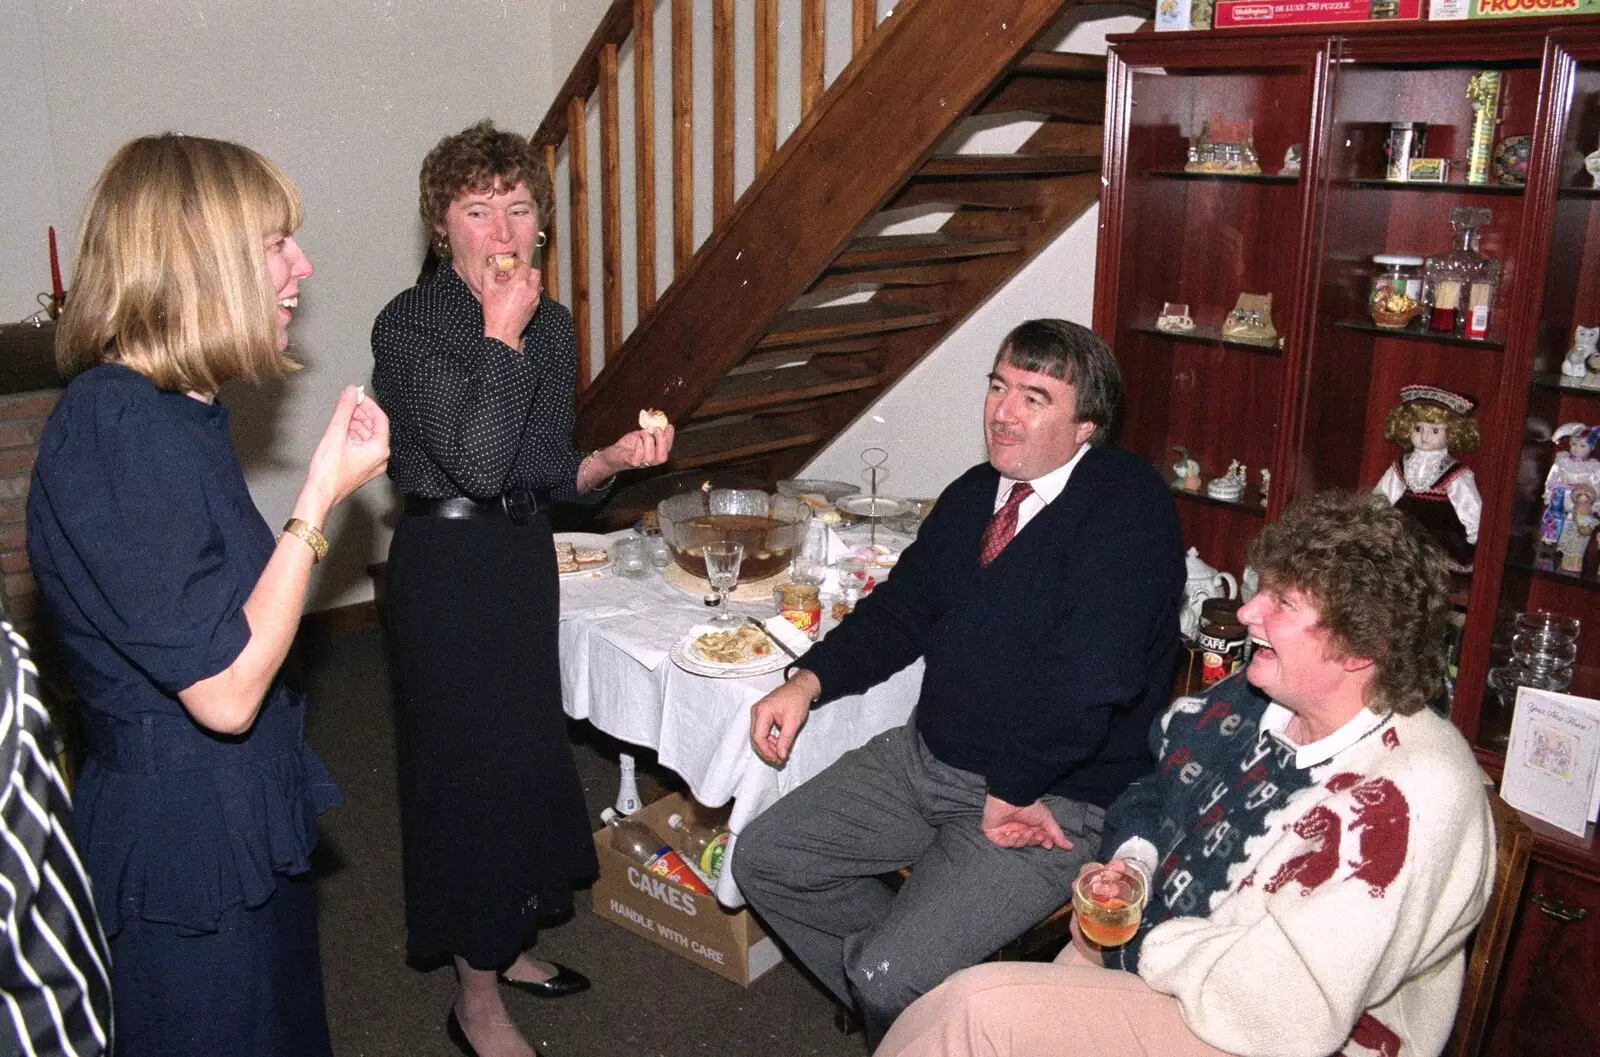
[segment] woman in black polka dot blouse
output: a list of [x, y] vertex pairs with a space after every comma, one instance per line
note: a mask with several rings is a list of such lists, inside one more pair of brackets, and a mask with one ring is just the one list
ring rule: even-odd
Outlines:
[[532, 1053], [504, 1011], [498, 981], [549, 998], [587, 988], [583, 975], [530, 955], [540, 922], [571, 907], [571, 884], [592, 878], [597, 869], [581, 790], [566, 741], [557, 662], [558, 581], [547, 505], [552, 501], [595, 502], [615, 472], [664, 462], [673, 440], [673, 429], [632, 431], [609, 447], [584, 455], [571, 447], [577, 349], [570, 312], [542, 294], [535, 254], [553, 217], [550, 177], [528, 141], [484, 122], [439, 142], [423, 162], [420, 206], [441, 262], [433, 274], [392, 300], [373, 325], [374, 391], [391, 420], [390, 474], [406, 495], [405, 514], [395, 531], [387, 566], [386, 619], [396, 727], [409, 956], [423, 966], [453, 957], [460, 988], [447, 1025], [462, 1052], [496, 1056]]

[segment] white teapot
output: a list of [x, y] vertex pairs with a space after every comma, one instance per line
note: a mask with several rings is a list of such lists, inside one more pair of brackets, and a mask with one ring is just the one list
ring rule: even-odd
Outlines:
[[1180, 610], [1180, 630], [1185, 637], [1192, 639], [1196, 637], [1200, 624], [1202, 604], [1208, 599], [1218, 597], [1232, 599], [1238, 597], [1238, 583], [1231, 573], [1220, 571], [1210, 566], [1201, 559], [1196, 548], [1190, 547], [1186, 555], [1186, 580], [1183, 592], [1184, 603]]

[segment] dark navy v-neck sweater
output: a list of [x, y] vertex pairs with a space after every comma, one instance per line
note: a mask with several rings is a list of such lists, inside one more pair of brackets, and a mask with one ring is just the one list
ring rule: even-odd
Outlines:
[[1000, 475], [986, 463], [972, 468], [948, 487], [891, 574], [843, 623], [807, 653], [801, 666], [816, 673], [823, 687], [819, 704], [863, 691], [922, 656], [927, 665], [913, 722], [930, 750], [943, 763], [985, 776], [990, 793], [1012, 804], [1027, 805], [1047, 791], [1104, 807], [1153, 764], [1145, 734], [1168, 702], [1179, 642], [1178, 608], [1184, 575], [1181, 535], [1171, 495], [1159, 474], [1142, 460], [1114, 448], [1099, 447], [1086, 451], [1061, 494], [1025, 525], [1002, 554], [986, 569], [978, 564], [981, 537], [994, 511]]

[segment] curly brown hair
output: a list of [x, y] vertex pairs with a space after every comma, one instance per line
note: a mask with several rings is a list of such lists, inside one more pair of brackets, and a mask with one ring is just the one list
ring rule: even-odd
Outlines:
[[1384, 425], [1384, 437], [1391, 443], [1408, 450], [1412, 447], [1411, 434], [1416, 425], [1423, 422], [1445, 426], [1448, 450], [1453, 453], [1477, 451], [1481, 441], [1476, 419], [1472, 416], [1459, 414], [1437, 404], [1420, 401], [1400, 403], [1389, 412]]
[[506, 190], [525, 182], [537, 208], [539, 230], [547, 233], [554, 219], [554, 193], [551, 179], [538, 148], [521, 135], [496, 129], [492, 121], [486, 119], [460, 132], [440, 140], [425, 157], [420, 174], [420, 211], [435, 250], [444, 261], [450, 259], [451, 251], [444, 233], [445, 216], [451, 203], [463, 193], [485, 193], [498, 186]]
[[1446, 556], [1416, 521], [1370, 491], [1325, 491], [1297, 500], [1279, 521], [1268, 525], [1250, 548], [1249, 560], [1259, 574], [1262, 590], [1302, 592], [1317, 606], [1332, 647], [1340, 656], [1372, 659], [1374, 672], [1365, 703], [1370, 710], [1408, 715], [1421, 710], [1444, 689], [1447, 663], [1448, 583]]

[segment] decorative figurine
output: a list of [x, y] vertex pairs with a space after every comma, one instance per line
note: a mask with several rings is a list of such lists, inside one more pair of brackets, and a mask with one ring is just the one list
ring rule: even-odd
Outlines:
[[1561, 376], [1574, 380], [1565, 384], [1600, 388], [1600, 375], [1591, 374], [1589, 363], [1600, 351], [1596, 344], [1600, 337], [1600, 327], [1584, 327], [1580, 325], [1575, 328], [1572, 347], [1566, 354], [1561, 367]]
[[1445, 549], [1452, 572], [1471, 572], [1483, 504], [1472, 471], [1455, 459], [1457, 453], [1476, 451], [1480, 443], [1479, 429], [1472, 413], [1476, 402], [1464, 395], [1430, 385], [1413, 384], [1400, 389], [1400, 403], [1391, 410], [1383, 426], [1386, 440], [1407, 450], [1385, 472], [1373, 489], [1400, 509], [1412, 515]]
[[1580, 422], [1568, 422], [1558, 427], [1551, 438], [1556, 444], [1567, 441], [1569, 451], [1556, 453], [1545, 482], [1543, 496], [1546, 506], [1542, 516], [1540, 542], [1547, 544], [1557, 544], [1563, 531], [1565, 519], [1572, 508], [1571, 491], [1578, 484], [1587, 484], [1600, 491], [1600, 459], [1593, 458], [1596, 447], [1600, 445], [1600, 425], [1590, 426]]
[[1173, 467], [1175, 474], [1175, 484], [1179, 485], [1189, 491], [1199, 491], [1201, 486], [1200, 469], [1199, 463], [1191, 457], [1183, 446], [1176, 446], [1172, 449], [1180, 455], [1180, 460]]
[[1219, 115], [1203, 122], [1200, 134], [1191, 139], [1184, 171], [1209, 173], [1260, 174], [1259, 159], [1253, 145], [1251, 121], [1223, 121]]
[[1277, 344], [1278, 336], [1272, 321], [1272, 295], [1241, 293], [1235, 307], [1227, 316], [1222, 327], [1223, 338], [1254, 344], [1272, 346]]
[[1269, 468], [1263, 467], [1260, 471], [1260, 484], [1259, 489], [1260, 505], [1264, 508], [1268, 505], [1269, 495], [1269, 490], [1271, 482], [1271, 474]]
[[1278, 175], [1283, 176], [1299, 176], [1301, 172], [1302, 154], [1302, 148], [1300, 144], [1293, 144], [1287, 148], [1281, 168]]
[[1488, 182], [1491, 150], [1500, 94], [1500, 70], [1482, 70], [1470, 78], [1465, 97], [1471, 104], [1474, 114], [1468, 157], [1467, 184], [1484, 184]]
[[1600, 187], [1600, 148], [1586, 155], [1584, 163], [1585, 169], [1590, 175], [1594, 186]]
[[1156, 322], [1157, 329], [1164, 331], [1178, 333], [1188, 333], [1194, 331], [1195, 325], [1189, 313], [1189, 305], [1182, 303], [1164, 303]]
[[1238, 502], [1244, 493], [1245, 469], [1237, 460], [1232, 460], [1226, 474], [1212, 479], [1206, 486], [1206, 494], [1213, 498], [1231, 502]]
[[1560, 556], [1559, 567], [1562, 571], [1577, 573], [1582, 571], [1587, 550], [1600, 522], [1600, 518], [1594, 511], [1597, 489], [1586, 482], [1571, 487], [1570, 498], [1573, 508], [1566, 518], [1556, 546]]

